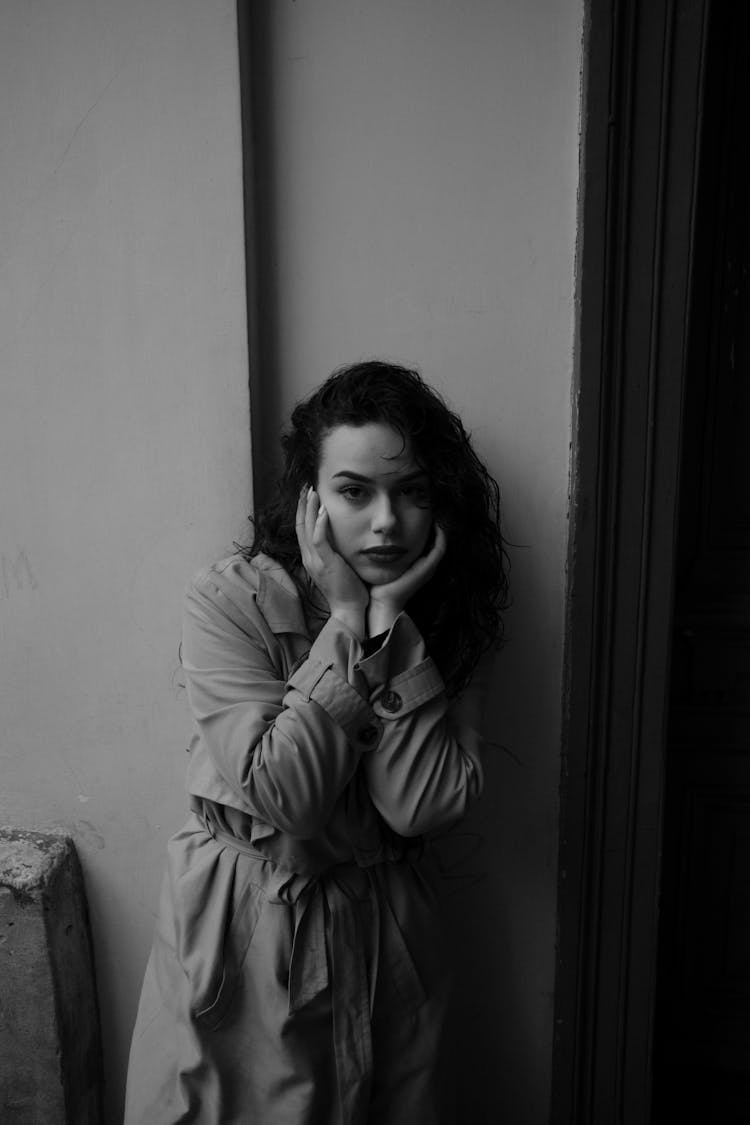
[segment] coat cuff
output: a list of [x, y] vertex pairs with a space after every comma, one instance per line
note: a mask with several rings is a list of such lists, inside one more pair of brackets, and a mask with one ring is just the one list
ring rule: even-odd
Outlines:
[[313, 645], [308, 656], [288, 680], [288, 687], [297, 691], [306, 699], [312, 701], [322, 708], [344, 732], [351, 743], [361, 750], [370, 750], [378, 746], [382, 733], [382, 724], [369, 702], [367, 681], [358, 670], [357, 658], [362, 652], [360, 640], [344, 625], [331, 617], [321, 631]]
[[394, 622], [382, 646], [373, 654], [355, 663], [354, 670], [365, 679], [375, 714], [384, 719], [394, 719], [410, 712], [444, 690], [444, 681], [435, 663], [428, 654], [423, 637], [409, 616], [403, 611]]

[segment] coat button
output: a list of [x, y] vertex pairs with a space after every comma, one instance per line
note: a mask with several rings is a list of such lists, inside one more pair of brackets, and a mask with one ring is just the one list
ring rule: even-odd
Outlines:
[[358, 737], [360, 742], [367, 746], [372, 744], [377, 740], [379, 735], [378, 728], [372, 724], [368, 724], [361, 728], [358, 733]]
[[400, 696], [397, 692], [390, 690], [386, 690], [381, 696], [379, 701], [383, 709], [387, 712], [394, 713], [400, 710], [403, 704]]

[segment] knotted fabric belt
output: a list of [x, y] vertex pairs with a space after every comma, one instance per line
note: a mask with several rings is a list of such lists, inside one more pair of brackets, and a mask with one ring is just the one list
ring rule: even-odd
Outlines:
[[[358, 1125], [366, 1120], [373, 1070], [371, 1022], [378, 972], [387, 972], [408, 1012], [417, 1009], [426, 999], [425, 991], [388, 897], [380, 864], [361, 866], [356, 863], [340, 864], [312, 876], [297, 875], [283, 870], [244, 841], [227, 832], [205, 814], [201, 818], [214, 840], [267, 865], [271, 875], [262, 881], [266, 902], [287, 904], [294, 909], [294, 932], [288, 982], [288, 1010], [291, 1015], [305, 1007], [327, 988], [331, 990], [333, 1037], [341, 1125]], [[371, 924], [375, 940], [369, 952], [362, 921], [362, 904], [366, 899], [373, 912]]]

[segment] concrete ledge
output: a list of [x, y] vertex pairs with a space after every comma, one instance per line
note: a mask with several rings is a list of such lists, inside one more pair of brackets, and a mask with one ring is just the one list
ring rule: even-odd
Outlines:
[[3, 1125], [101, 1125], [101, 1050], [91, 943], [82, 873], [73, 842], [67, 836], [0, 827], [0, 1120]]

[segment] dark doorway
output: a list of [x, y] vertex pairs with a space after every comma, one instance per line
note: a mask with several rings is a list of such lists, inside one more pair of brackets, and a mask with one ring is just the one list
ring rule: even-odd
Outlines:
[[750, 126], [750, 8], [741, 0], [711, 5], [700, 133], [700, 177], [695, 229], [681, 476], [669, 731], [667, 740], [662, 898], [654, 1071], [654, 1121], [708, 1122], [717, 1125], [750, 1121]]
[[696, 242], [699, 163], [710, 0], [589, 0], [586, 22], [579, 290], [580, 308], [566, 665], [554, 1071], [551, 1119], [557, 1125], [647, 1125], [652, 1118], [652, 1074], [660, 901], [663, 794], [666, 782], [673, 610], [684, 397], [690, 368], [692, 288]]

